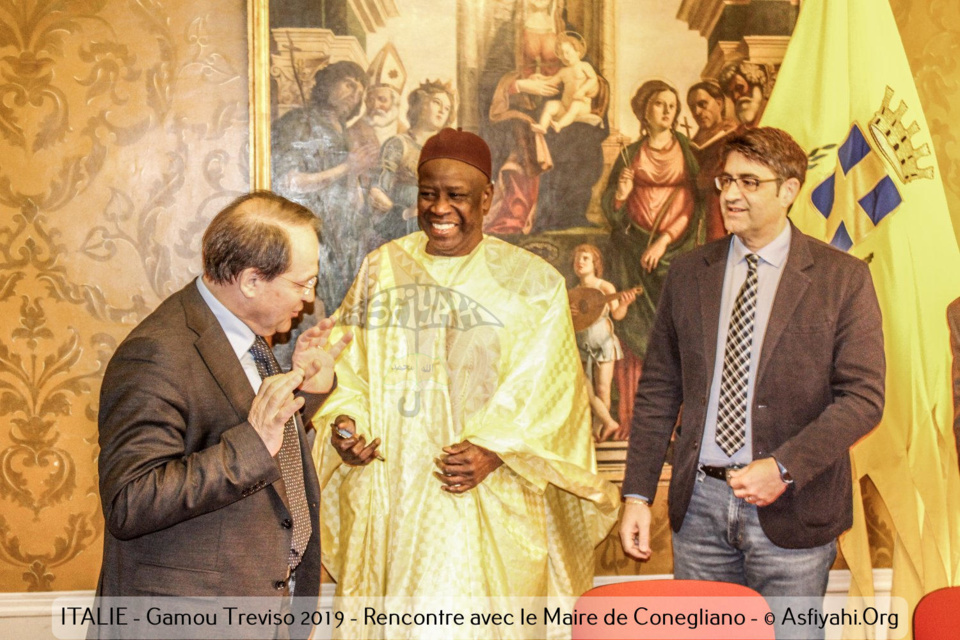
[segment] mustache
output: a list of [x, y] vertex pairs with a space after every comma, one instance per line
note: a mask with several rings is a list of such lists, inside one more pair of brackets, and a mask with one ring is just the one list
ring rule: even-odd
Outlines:
[[373, 118], [380, 117], [378, 118], [389, 117], [395, 117], [399, 115], [399, 106], [395, 106], [388, 109], [376, 108], [371, 110], [367, 110], [366, 115], [369, 117]]

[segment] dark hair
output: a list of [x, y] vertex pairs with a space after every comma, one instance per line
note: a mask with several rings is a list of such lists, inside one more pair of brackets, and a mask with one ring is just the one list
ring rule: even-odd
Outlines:
[[269, 191], [258, 191], [237, 198], [216, 215], [205, 231], [202, 240], [202, 257], [205, 276], [214, 283], [223, 284], [233, 282], [246, 268], [253, 268], [269, 282], [290, 268], [291, 257], [290, 241], [287, 229], [291, 227], [308, 227], [319, 234], [319, 220], [307, 208]]
[[677, 101], [677, 109], [670, 129], [675, 129], [680, 113], [680, 100], [679, 95], [676, 89], [665, 81], [659, 80], [649, 80], [641, 85], [631, 100], [631, 107], [634, 113], [640, 122], [641, 128], [641, 132], [646, 132], [646, 127], [645, 116], [648, 103], [652, 98], [660, 93], [667, 91], [673, 93]]
[[438, 94], [446, 94], [450, 101], [450, 111], [447, 119], [442, 128], [450, 126], [454, 121], [456, 114], [456, 93], [449, 84], [436, 81], [426, 80], [408, 95], [408, 101], [407, 120], [410, 127], [414, 128], [418, 124], [423, 106], [431, 96]]
[[704, 80], [693, 85], [688, 89], [687, 96], [687, 105], [692, 111], [692, 97], [695, 91], [702, 90], [716, 100], [720, 102], [722, 107], [724, 100], [724, 95], [718, 83], [713, 80]]
[[[319, 106], [328, 106], [328, 99], [331, 88], [339, 81], [345, 78], [355, 78], [366, 90], [368, 79], [363, 68], [355, 62], [345, 60], [332, 63], [318, 70], [314, 76], [314, 83], [311, 93], [310, 101]], [[360, 105], [358, 104], [354, 112], [348, 116], [348, 120], [359, 113]]]
[[721, 148], [720, 155], [720, 165], [724, 165], [730, 153], [737, 152], [749, 160], [770, 168], [782, 182], [794, 177], [803, 185], [808, 162], [807, 155], [800, 145], [786, 132], [772, 127], [761, 127], [759, 128], [747, 129], [727, 139]]

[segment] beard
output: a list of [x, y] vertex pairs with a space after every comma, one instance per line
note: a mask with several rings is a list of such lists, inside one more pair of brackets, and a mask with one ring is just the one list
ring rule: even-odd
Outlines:
[[366, 118], [370, 125], [377, 129], [389, 127], [396, 124], [399, 114], [399, 106], [395, 106], [388, 110], [376, 110], [367, 113]]
[[755, 125], [761, 116], [766, 104], [766, 99], [759, 95], [759, 90], [754, 88], [749, 95], [742, 97], [735, 102], [735, 113], [738, 120], [745, 125]]

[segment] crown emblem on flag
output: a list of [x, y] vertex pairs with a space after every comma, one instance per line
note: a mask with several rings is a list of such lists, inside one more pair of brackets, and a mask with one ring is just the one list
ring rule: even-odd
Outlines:
[[829, 144], [814, 150], [810, 155], [810, 166], [814, 166], [836, 149], [836, 169], [810, 191], [811, 203], [827, 222], [826, 235], [833, 246], [846, 251], [872, 231], [885, 218], [897, 210], [903, 201], [903, 187], [914, 180], [934, 177], [933, 167], [919, 167], [919, 160], [930, 155], [929, 144], [915, 146], [912, 139], [921, 129], [916, 120], [907, 127], [902, 121], [908, 107], [902, 100], [895, 111], [890, 108], [895, 91], [887, 85], [880, 109], [871, 116], [866, 127], [853, 121], [844, 141], [839, 145]]
[[919, 167], [918, 160], [931, 154], [927, 142], [916, 148], [911, 138], [921, 130], [916, 121], [904, 127], [903, 118], [908, 108], [902, 100], [895, 112], [889, 108], [895, 91], [887, 85], [881, 107], [870, 120], [868, 128], [877, 146], [878, 150], [892, 167], [902, 183], [907, 184], [919, 178], [933, 179], [934, 175], [933, 167]]

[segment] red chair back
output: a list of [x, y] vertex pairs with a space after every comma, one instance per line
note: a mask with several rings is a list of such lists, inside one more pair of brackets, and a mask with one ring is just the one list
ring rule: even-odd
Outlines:
[[[586, 620], [590, 613], [596, 614], [595, 624], [574, 623], [572, 633], [573, 640], [685, 638], [715, 638], [719, 640], [775, 640], [775, 631], [767, 616], [771, 611], [761, 594], [745, 586], [721, 582], [690, 580], [642, 580], [603, 585], [589, 590], [578, 599], [575, 608], [580, 620]], [[742, 616], [743, 624], [724, 624], [723, 620], [731, 620], [738, 615]], [[664, 619], [674, 615], [671, 627]], [[676, 620], [679, 615], [685, 616], [680, 623]]]
[[960, 634], [960, 587], [947, 587], [929, 593], [923, 596], [914, 611], [914, 640], [955, 640]]

